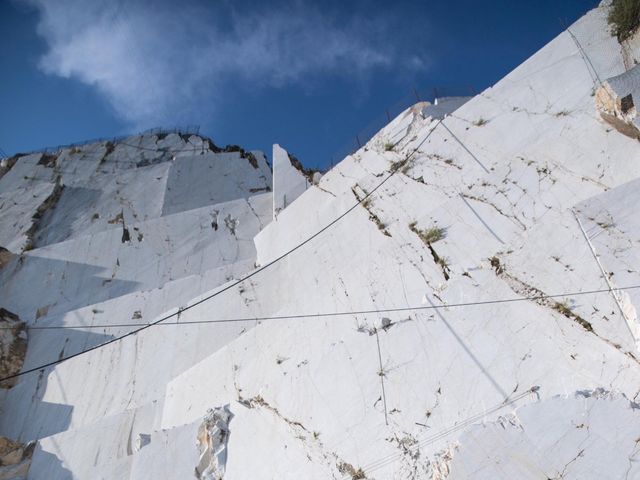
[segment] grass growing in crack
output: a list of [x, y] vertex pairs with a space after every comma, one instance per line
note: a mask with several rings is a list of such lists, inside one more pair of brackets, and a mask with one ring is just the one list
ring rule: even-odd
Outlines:
[[552, 308], [566, 317], [575, 321], [580, 325], [586, 330], [593, 333], [593, 328], [590, 322], [587, 321], [572, 311], [567, 300], [565, 300], [561, 302], [555, 302]]
[[366, 478], [366, 476], [364, 472], [361, 468], [358, 468], [352, 476], [352, 480], [362, 480]]
[[362, 480], [366, 479], [366, 475], [361, 468], [355, 469], [352, 465], [345, 462], [340, 462], [337, 466], [340, 473], [344, 475], [349, 475], [351, 478], [351, 480]]
[[393, 151], [395, 146], [393, 143], [385, 143], [384, 148], [385, 151]]
[[390, 171], [392, 172], [396, 172], [397, 171], [403, 167], [408, 164], [408, 159], [404, 159], [392, 163], [390, 167]]
[[439, 257], [439, 258], [437, 261], [438, 264], [442, 267], [443, 271], [449, 271], [450, 263], [449, 259], [445, 257]]
[[479, 118], [479, 119], [473, 122], [473, 126], [474, 125], [479, 127], [487, 124], [488, 122], [488, 120], [487, 120], [482, 117]]
[[640, 25], [640, 0], [613, 0], [607, 20], [611, 28], [611, 33], [617, 37], [620, 42], [624, 41], [634, 33]]
[[411, 163], [406, 163], [408, 164], [404, 165], [401, 171], [403, 174], [408, 175], [412, 168], [413, 168], [413, 164]]
[[372, 197], [360, 197], [356, 189], [357, 185], [352, 188], [352, 192], [356, 198], [369, 214], [369, 218], [385, 236], [391, 237], [391, 235], [386, 228], [388, 226], [382, 222], [380, 218], [376, 215], [372, 209]]
[[436, 242], [445, 238], [446, 234], [446, 229], [435, 226], [429, 228], [425, 230], [421, 230], [417, 228], [417, 222], [412, 222], [409, 226], [410, 230], [418, 235], [423, 242], [428, 245]]
[[412, 222], [409, 226], [410, 230], [416, 234], [423, 241], [430, 251], [434, 261], [441, 269], [445, 280], [449, 280], [450, 276], [450, 263], [447, 258], [439, 256], [432, 244], [446, 237], [446, 229], [434, 226], [424, 230], [417, 229], [417, 222]]
[[560, 313], [565, 316], [569, 318], [572, 316], [572, 312], [569, 306], [568, 301], [564, 301], [555, 303], [553, 308]]
[[597, 225], [606, 230], [607, 229], [615, 226], [616, 225], [612, 222], [596, 222]]
[[427, 243], [434, 243], [444, 238], [445, 234], [445, 229], [437, 227], [432, 227], [426, 230], [421, 233], [421, 238]]

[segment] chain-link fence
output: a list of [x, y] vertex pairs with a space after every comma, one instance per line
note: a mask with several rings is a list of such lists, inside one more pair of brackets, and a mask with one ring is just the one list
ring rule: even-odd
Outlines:
[[[618, 42], [612, 31], [612, 27], [608, 22], [609, 7], [605, 5], [600, 5], [588, 13], [587, 17], [582, 17], [571, 25], [564, 19], [559, 20], [560, 24], [575, 44], [577, 50], [585, 65], [585, 69], [592, 80], [595, 88], [599, 87], [608, 78], [618, 75], [636, 65], [629, 57], [630, 53], [624, 51], [630, 47]], [[592, 22], [599, 22], [603, 28], [593, 28]]]

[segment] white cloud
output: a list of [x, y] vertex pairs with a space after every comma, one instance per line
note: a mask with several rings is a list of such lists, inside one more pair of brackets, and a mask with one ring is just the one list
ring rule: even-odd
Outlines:
[[40, 60], [40, 68], [48, 74], [77, 79], [98, 89], [109, 101], [119, 116], [135, 126], [156, 124], [188, 117], [194, 111], [213, 108], [230, 82], [244, 82], [256, 87], [308, 84], [324, 75], [334, 75], [361, 80], [379, 68], [425, 69], [426, 58], [412, 54], [402, 55], [393, 40], [396, 36], [389, 21], [382, 18], [362, 20], [355, 16], [341, 18], [300, 2], [282, 5], [274, 9], [245, 9], [245, 14], [229, 4], [218, 4], [216, 8], [202, 4], [168, 4], [120, 0], [101, 3], [83, 0], [21, 0], [39, 10], [38, 32], [45, 40], [49, 50]]

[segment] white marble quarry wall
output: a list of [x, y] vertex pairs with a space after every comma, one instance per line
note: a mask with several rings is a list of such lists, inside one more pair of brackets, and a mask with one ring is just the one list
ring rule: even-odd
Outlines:
[[274, 143], [273, 148], [273, 218], [276, 219], [279, 213], [289, 205], [307, 189], [310, 183], [307, 177], [291, 163], [288, 152], [279, 145]]

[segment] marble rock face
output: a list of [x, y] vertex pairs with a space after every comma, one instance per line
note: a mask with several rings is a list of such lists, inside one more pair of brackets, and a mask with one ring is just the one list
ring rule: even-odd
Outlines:
[[[0, 243], [12, 253], [0, 271], [0, 305], [29, 324], [29, 344], [22, 369], [33, 370], [1, 393], [0, 435], [24, 443], [37, 440], [28, 476], [35, 480], [173, 478], [411, 480], [505, 478], [566, 479], [638, 478], [640, 368], [638, 307], [640, 303], [640, 151], [637, 141], [603, 121], [593, 102], [599, 79], [614, 79], [629, 70], [621, 46], [608, 25], [606, 3], [587, 13], [496, 84], [475, 96], [410, 106], [358, 149], [316, 180], [284, 149], [275, 146], [273, 174], [264, 155], [234, 146], [219, 148], [197, 135], [144, 135], [57, 152], [22, 156], [0, 176]], [[164, 319], [161, 323], [130, 335], [131, 330]]]

